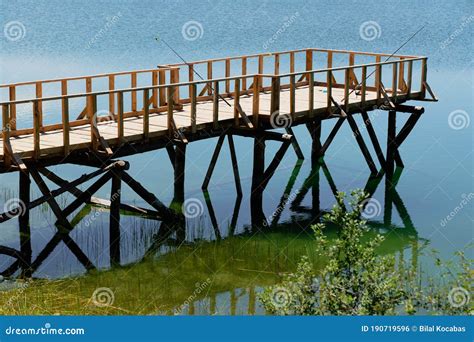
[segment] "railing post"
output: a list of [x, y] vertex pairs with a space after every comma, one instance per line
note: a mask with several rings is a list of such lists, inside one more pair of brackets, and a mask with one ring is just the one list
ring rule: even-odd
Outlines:
[[[179, 68], [173, 68], [175, 69], [171, 69], [170, 82], [170, 83], [174, 84], [179, 83]], [[179, 86], [176, 86], [175, 88], [174, 86], [173, 97], [174, 104], [178, 104], [180, 99], [179, 92]]]
[[[69, 153], [70, 149], [70, 139], [69, 112], [69, 100], [67, 97], [63, 97], [62, 100], [62, 118], [63, 140], [64, 154], [66, 157]], [[67, 90], [67, 80], [62, 80], [61, 83], [61, 95], [66, 96], [68, 91]]]
[[[231, 71], [231, 62], [229, 58], [228, 57], [225, 61], [225, 77], [228, 78], [230, 77]], [[225, 85], [225, 93], [228, 94], [230, 93], [230, 81], [227, 79], [226, 78]]]
[[[38, 112], [39, 128], [42, 129], [43, 125], [43, 111], [42, 100], [38, 101]], [[36, 98], [42, 98], [42, 84], [41, 82], [37, 82], [36, 85]]]
[[333, 71], [329, 70], [327, 72], [327, 106], [329, 115], [332, 115], [332, 99], [331, 101], [332, 93], [332, 81], [333, 79], [332, 72]]
[[252, 108], [253, 124], [256, 129], [258, 128], [259, 118], [259, 109], [260, 81], [260, 77], [262, 76], [256, 75], [255, 75], [253, 79], [253, 88], [252, 95], [253, 93], [252, 102]]
[[196, 128], [196, 115], [197, 95], [197, 87], [194, 83], [190, 85], [191, 89], [190, 87], [191, 94], [190, 92], [191, 110], [191, 121], [192, 133], [195, 133], [197, 129]]
[[[209, 80], [213, 78], [213, 66], [212, 61], [208, 61], [207, 64], [207, 79]], [[209, 83], [207, 83], [208, 88], [207, 92], [209, 96], [212, 95], [212, 85], [209, 81]]]
[[398, 76], [398, 63], [394, 63], [393, 65], [392, 86], [392, 96], [394, 101], [398, 100], [397, 99], [397, 92], [398, 86], [397, 82]]
[[[307, 50], [306, 51], [306, 71], [309, 71], [313, 69], [313, 51], [309, 49]], [[309, 73], [307, 76], [307, 77], [309, 77]], [[308, 82], [309, 80], [309, 78], [308, 78]]]
[[[380, 64], [379, 64], [374, 67], [376, 67], [375, 76], [375, 86], [377, 94], [377, 104], [380, 104], [381, 94], [382, 67]], [[377, 55], [376, 58], [376, 63], [379, 63], [380, 63], [381, 59], [380, 55]]]
[[410, 95], [412, 86], [412, 77], [413, 61], [411, 60], [409, 61], [408, 62], [407, 79], [407, 94]]
[[[16, 103], [15, 105], [14, 103], [10, 105], [9, 114], [9, 127], [11, 131], [15, 131], [16, 129]], [[15, 101], [16, 99], [16, 87], [14, 86], [10, 86], [9, 89], [9, 101]]]
[[362, 72], [361, 95], [361, 105], [363, 106], [365, 105], [366, 97], [366, 89], [367, 81], [366, 83], [367, 73], [367, 68], [368, 67], [364, 66], [362, 68]]
[[143, 122], [143, 131], [144, 139], [147, 140], [149, 136], [149, 108], [150, 104], [149, 89], [144, 89], [143, 92], [143, 103], [144, 109]]
[[109, 97], [109, 114], [113, 116], [115, 113], [115, 93], [111, 92], [115, 89], [115, 75], [109, 75], [109, 92], [110, 90]]
[[[160, 87], [158, 91], [159, 93], [159, 106], [164, 106], [166, 103], [166, 88], [164, 87]], [[166, 84], [166, 70], [161, 69], [161, 70], [158, 71], [159, 81], [159, 85], [162, 86]]]
[[[136, 112], [137, 110], [137, 93], [136, 91], [132, 91], [131, 94], [131, 110], [132, 112]], [[132, 72], [131, 75], [131, 88], [136, 88], [137, 86], [137, 74], [134, 72]]]
[[[153, 88], [152, 93], [152, 105], [154, 109], [158, 108], [158, 90], [157, 88]], [[158, 84], [158, 72], [156, 71], [152, 71], [152, 84], [153, 86], [157, 86]]]
[[167, 126], [170, 136], [174, 135], [173, 134], [173, 116], [174, 104], [173, 100], [174, 94], [173, 94], [175, 90], [173, 89], [176, 88], [172, 85], [167, 86]]
[[120, 143], [122, 143], [124, 139], [124, 115], [123, 96], [123, 92], [121, 91], [117, 93], [117, 134], [119, 142]]
[[97, 95], [89, 95], [90, 99], [91, 111], [92, 114], [90, 118], [91, 134], [91, 145], [93, 150], [97, 152], [98, 146], [98, 138], [95, 133], [93, 128], [95, 125], [98, 131], [98, 127], [97, 122], [98, 122], [97, 113]]
[[273, 76], [271, 82], [271, 96], [270, 111], [271, 115], [275, 114], [276, 112], [276, 115], [279, 115], [280, 105], [280, 78], [275, 76]]
[[213, 128], [216, 129], [218, 128], [218, 122], [219, 102], [219, 83], [218, 81], [214, 81], [213, 84], [213, 90], [214, 88], [213, 97]]
[[420, 88], [422, 94], [422, 98], [425, 98], [426, 94], [426, 88], [425, 84], [427, 79], [427, 58], [423, 58], [425, 59], [422, 59], [421, 79], [421, 83]]
[[308, 84], [308, 93], [309, 99], [308, 97], [309, 102], [309, 106], [308, 110], [309, 112], [309, 116], [311, 119], [314, 115], [314, 74], [315, 73], [311, 72], [307, 74]]
[[39, 102], [40, 101], [37, 100], [33, 101], [33, 127], [34, 147], [33, 158], [38, 159], [40, 155], [40, 131], [41, 127], [40, 116], [40, 107]]
[[291, 75], [290, 78], [290, 113], [293, 120], [294, 122], [295, 116], [295, 103], [296, 95], [295, 97], [296, 83], [296, 79], [295, 75]]
[[280, 56], [277, 52], [277, 54], [275, 54], [274, 61], [274, 74], [277, 75], [279, 74], [280, 64]]
[[295, 71], [295, 54], [292, 50], [292, 52], [290, 52], [290, 73], [296, 72]]
[[[194, 80], [194, 65], [192, 64], [188, 64], [188, 80], [189, 82], [193, 82]], [[192, 86], [190, 83], [189, 88], [189, 98], [191, 98]]]
[[[247, 57], [243, 57], [242, 60], [242, 75], [245, 76], [247, 75]], [[247, 89], [247, 81], [246, 77], [243, 77], [242, 80], [242, 91], [246, 91]]]
[[10, 137], [10, 129], [9, 120], [10, 122], [9, 113], [9, 105], [7, 104], [3, 104], [2, 107], [2, 122], [3, 152], [3, 156], [4, 162], [6, 167], [9, 167], [11, 164], [11, 158], [9, 154], [8, 147], [8, 145]]
[[350, 74], [351, 68], [346, 68], [345, 71], [344, 90], [344, 109], [346, 112], [348, 111], [349, 99], [350, 79]]
[[237, 127], [239, 126], [239, 122], [240, 122], [239, 118], [240, 114], [237, 108], [238, 108], [240, 99], [240, 79], [238, 78], [235, 79], [234, 88], [235, 89], [234, 96], [234, 126]]

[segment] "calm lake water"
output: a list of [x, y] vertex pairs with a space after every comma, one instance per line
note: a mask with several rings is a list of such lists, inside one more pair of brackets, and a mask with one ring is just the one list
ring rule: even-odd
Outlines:
[[[394, 205], [391, 223], [384, 220], [384, 181], [373, 195], [381, 204], [380, 213], [371, 219], [373, 227], [388, 237], [380, 253], [393, 253], [408, 259], [415, 255], [422, 268], [429, 273], [432, 267], [429, 258], [417, 255], [435, 248], [446, 261], [473, 241], [473, 204], [470, 200], [473, 190], [473, 141], [471, 116], [473, 111], [473, 44], [474, 10], [472, 1], [364, 2], [335, 1], [328, 5], [319, 1], [205, 1], [201, 2], [181, 1], [76, 2], [70, 1], [3, 1], [0, 13], [2, 27], [13, 21], [20, 21], [24, 27], [24, 38], [14, 41], [1, 37], [0, 83], [4, 83], [137, 69], [152, 68], [158, 64], [180, 62], [179, 58], [162, 43], [157, 43], [156, 36], [163, 38], [188, 61], [218, 57], [313, 47], [392, 53], [423, 25], [424, 29], [398, 53], [428, 56], [428, 81], [440, 100], [436, 102], [410, 103], [424, 106], [426, 111], [400, 151], [406, 166], [397, 187], [399, 202], [406, 211], [400, 214]], [[70, 234], [87, 256], [104, 272], [80, 277], [80, 293], [88, 297], [96, 287], [113, 287], [118, 304], [131, 310], [144, 303], [143, 312], [168, 312], [190, 298], [195, 302], [190, 313], [225, 313], [240, 314], [261, 312], [254, 295], [257, 291], [280, 280], [279, 274], [293, 270], [301, 255], [311, 253], [312, 235], [305, 227], [312, 223], [310, 190], [297, 208], [285, 207], [277, 224], [270, 233], [254, 233], [250, 227], [250, 193], [253, 143], [251, 139], [235, 137], [244, 194], [240, 202], [235, 228], [231, 225], [236, 199], [229, 153], [221, 154], [206, 197], [200, 189], [217, 138], [191, 143], [187, 150], [186, 171], [186, 198], [197, 198], [202, 204], [202, 216], [188, 220], [185, 243], [175, 238], [163, 246], [153, 245], [161, 223], [126, 215], [122, 216], [122, 266], [141, 261], [147, 251], [147, 257], [139, 264], [109, 271], [108, 242], [108, 213], [92, 207]], [[370, 173], [349, 129], [345, 124], [324, 158], [338, 191], [364, 187]], [[301, 189], [310, 172], [310, 139], [306, 128], [301, 126], [294, 130], [306, 157], [302, 165], [296, 165], [296, 156], [290, 148], [264, 193], [264, 211], [268, 217], [278, 206], [286, 186], [294, 180], [291, 192]], [[173, 172], [165, 150], [161, 150], [125, 158], [131, 163], [130, 173], [165, 203], [171, 203]], [[34, 275], [39, 278], [61, 278], [86, 274], [84, 268], [63, 243], [59, 243]], [[38, 207], [31, 214], [33, 257], [37, 256], [55, 233], [54, 217], [46, 207]], [[17, 174], [1, 174], [0, 179], [0, 208], [9, 199], [17, 196]], [[19, 247], [18, 227], [15, 219], [1, 225], [0, 245]], [[321, 171], [320, 196], [321, 209], [328, 210], [334, 203], [334, 197], [326, 177]], [[202, 27], [202, 37], [191, 41], [183, 38], [182, 28], [188, 21], [197, 21]], [[50, 168], [68, 179], [76, 178], [90, 169], [69, 165]], [[385, 142], [386, 112], [379, 112], [372, 119], [380, 141]], [[361, 24], [373, 20], [377, 31], [373, 40], [364, 40], [360, 33]], [[122, 194], [123, 202], [146, 206], [144, 202], [127, 188]], [[13, 262], [9, 257], [0, 256], [0, 272]], [[29, 114], [19, 112], [19, 124], [32, 122]], [[278, 143], [268, 143], [268, 161], [278, 147]], [[215, 213], [219, 234], [214, 230], [210, 214]], [[333, 124], [324, 122], [323, 137], [327, 135]], [[106, 198], [111, 187], [106, 186], [97, 195]], [[197, 283], [206, 285], [196, 296]], [[71, 200], [70, 196], [62, 196], [63, 203]], [[40, 192], [33, 187], [35, 197]], [[220, 233], [222, 240], [214, 242]]]

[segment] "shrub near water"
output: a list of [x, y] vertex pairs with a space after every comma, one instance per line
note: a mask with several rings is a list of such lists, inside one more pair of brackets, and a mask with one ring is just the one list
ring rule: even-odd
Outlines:
[[[352, 191], [352, 197], [350, 201], [351, 210], [346, 212], [344, 204], [345, 194], [339, 193], [336, 204], [328, 214], [324, 216], [324, 222], [313, 227], [316, 238], [316, 249], [319, 257], [326, 260], [325, 267], [316, 274], [307, 257], [303, 257], [295, 273], [287, 275], [281, 284], [266, 289], [260, 297], [261, 302], [268, 313], [280, 315], [383, 315], [401, 313], [413, 314], [421, 310], [426, 313], [462, 314], [470, 311], [469, 302], [472, 274], [469, 268], [469, 261], [459, 252], [461, 270], [457, 273], [451, 271], [452, 265], [443, 266], [438, 258], [437, 263], [440, 270], [439, 282], [433, 278], [428, 280], [428, 284], [424, 289], [420, 285], [420, 276], [415, 270], [396, 263], [394, 255], [380, 256], [375, 252], [385, 238], [379, 234], [368, 242], [363, 242], [363, 236], [368, 228], [365, 221], [360, 219], [363, 208], [362, 204], [367, 197], [361, 190]], [[338, 230], [337, 237], [329, 242], [323, 232], [328, 225], [335, 225]]]

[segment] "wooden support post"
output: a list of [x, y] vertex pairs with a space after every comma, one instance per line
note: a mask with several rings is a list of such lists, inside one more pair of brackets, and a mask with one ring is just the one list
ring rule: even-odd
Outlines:
[[259, 124], [259, 102], [260, 92], [260, 76], [256, 75], [253, 80], [253, 84], [252, 109], [253, 122], [253, 126], [257, 129]]
[[412, 77], [413, 61], [411, 60], [409, 61], [408, 62], [407, 79], [407, 94], [409, 95], [411, 94], [412, 84]]
[[396, 147], [396, 112], [390, 109], [388, 117], [387, 140], [386, 164], [386, 175], [388, 181], [393, 177], [394, 169], [394, 162]]
[[260, 74], [260, 75], [264, 73], [264, 57], [263, 55], [259, 55], [258, 58], [258, 74]]
[[203, 190], [207, 190], [213, 172], [219, 155], [221, 150], [224, 139], [225, 138], [225, 134], [223, 134], [219, 136], [219, 137], [209, 165], [204, 181], [201, 187]]
[[218, 81], [214, 81], [213, 84], [214, 91], [213, 92], [213, 128], [216, 129], [218, 128], [218, 124], [219, 104], [219, 83]]
[[251, 206], [251, 221], [253, 226], [258, 229], [259, 228], [266, 223], [265, 216], [263, 210], [263, 178], [265, 163], [265, 142], [264, 137], [258, 134], [254, 139], [254, 146], [253, 167], [252, 174], [251, 197], [250, 208]]
[[313, 169], [319, 164], [319, 159], [323, 156], [322, 151], [321, 140], [320, 142], [321, 136], [321, 129], [322, 119], [317, 119], [307, 124], [307, 127], [310, 133], [312, 139], [311, 152], [311, 163]]
[[344, 107], [343, 107], [346, 112], [348, 112], [349, 105], [349, 101], [350, 83], [350, 74], [351, 70], [350, 68], [346, 68], [345, 70], [344, 89]]
[[295, 54], [294, 52], [290, 52], [290, 73], [294, 73], [295, 71]]
[[425, 98], [426, 96], [426, 90], [427, 72], [427, 58], [425, 58], [422, 60], [421, 73], [421, 81], [420, 90], [422, 94], [422, 98]]
[[275, 54], [274, 59], [274, 74], [277, 75], [279, 74], [280, 66], [280, 56], [277, 52], [277, 54]]
[[354, 119], [350, 113], [346, 116], [354, 136], [365, 159], [372, 174], [376, 174], [377, 173], [377, 169], [368, 149], [360, 132]]
[[237, 196], [240, 197], [242, 196], [242, 190], [238, 165], [234, 142], [232, 134], [227, 134], [228, 139], [229, 147], [231, 158], [234, 177], [235, 184], [236, 188]]
[[28, 278], [32, 277], [32, 271], [31, 267], [32, 257], [31, 234], [30, 227], [30, 213], [28, 205], [30, 202], [30, 180], [28, 171], [19, 172], [19, 196], [21, 207], [19, 218], [20, 247], [21, 255], [22, 276]]
[[91, 130], [91, 146], [93, 151], [97, 151], [98, 150], [99, 140], [98, 142], [99, 137], [95, 135], [94, 128], [95, 126], [98, 130], [98, 128], [96, 124], [98, 119], [97, 116], [97, 95], [89, 95], [90, 101], [91, 116], [89, 118]]
[[393, 71], [392, 76], [392, 99], [395, 104], [397, 100], [397, 96], [398, 90], [397, 92], [398, 86], [398, 82], [397, 84], [398, 76], [398, 65], [399, 64], [395, 63], [393, 64], [392, 65], [393, 68], [392, 73]]
[[113, 116], [115, 115], [115, 93], [111, 92], [115, 89], [115, 75], [109, 75], [109, 91], [111, 91], [109, 94], [109, 114]]
[[[179, 68], [175, 68], [170, 70], [170, 83], [174, 84], [178, 84], [179, 82]], [[179, 104], [180, 100], [179, 90], [180, 92], [179, 86], [174, 86], [173, 96], [173, 100], [175, 105]]]
[[[193, 82], [194, 80], [194, 64], [188, 64], [188, 82]], [[189, 84], [189, 98], [191, 98], [192, 86], [192, 84]]]
[[[15, 131], [16, 129], [16, 120], [17, 122], [16, 115], [16, 104], [12, 103], [14, 104], [10, 104], [9, 117], [9, 123], [10, 131]], [[9, 86], [9, 101], [15, 101], [16, 99], [16, 87], [14, 86]]]
[[[65, 97], [61, 99], [62, 105], [62, 120], [63, 138], [64, 156], [68, 156], [70, 149], [70, 135], [69, 112], [69, 98]], [[67, 80], [62, 80], [61, 83], [61, 91], [63, 96], [67, 95]]]
[[[375, 86], [377, 94], [377, 104], [380, 104], [381, 100], [382, 91], [381, 86], [382, 88], [382, 66], [380, 65], [376, 65], [375, 76]], [[380, 55], [377, 55], [376, 58], [376, 63], [380, 63], [381, 59]]]
[[196, 84], [191, 84], [190, 87], [190, 93], [191, 109], [190, 107], [191, 113], [191, 130], [194, 134], [197, 130], [196, 123], [196, 119], [197, 93], [197, 89]]
[[365, 106], [366, 98], [367, 79], [367, 67], [365, 66], [362, 67], [362, 71], [361, 92], [361, 106], [363, 107]]
[[385, 170], [386, 165], [386, 161], [374, 129], [368, 114], [365, 110], [362, 110], [361, 113], [366, 128], [372, 143], [381, 167]]
[[[309, 71], [313, 70], [313, 52], [311, 49], [307, 49], [309, 50], [306, 50], [306, 71]], [[308, 82], [310, 74], [307, 74]]]
[[332, 73], [331, 71], [327, 71], [327, 92], [326, 97], [327, 95], [327, 100], [328, 116], [332, 115], [332, 80], [333, 78]]
[[175, 150], [174, 175], [174, 198], [173, 202], [176, 202], [180, 204], [184, 203], [185, 189], [185, 160], [186, 144], [177, 141]]
[[110, 257], [110, 261], [111, 265], [119, 265], [120, 263], [120, 219], [121, 188], [121, 178], [122, 169], [116, 169], [111, 171], [112, 175], [112, 180], [110, 202], [110, 212], [109, 239]]
[[143, 92], [143, 103], [144, 107], [143, 122], [143, 135], [145, 140], [148, 140], [149, 134], [149, 126], [150, 128], [149, 121], [149, 110], [150, 104], [149, 89], [144, 89]]

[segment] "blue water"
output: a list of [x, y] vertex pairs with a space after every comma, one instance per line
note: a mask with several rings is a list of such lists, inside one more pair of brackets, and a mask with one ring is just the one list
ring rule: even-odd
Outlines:
[[[421, 239], [426, 240], [429, 247], [439, 250], [443, 258], [449, 259], [453, 252], [463, 249], [473, 238], [473, 203], [469, 201], [444, 225], [443, 220], [462, 203], [463, 197], [473, 192], [473, 147], [472, 122], [465, 123], [461, 129], [452, 129], [448, 119], [451, 112], [460, 111], [466, 120], [472, 121], [474, 8], [472, 1], [333, 1], [329, 3], [318, 1], [187, 1], [5, 1], [1, 2], [0, 21], [2, 27], [13, 20], [24, 24], [24, 37], [16, 42], [1, 36], [0, 83], [4, 83], [146, 68], [152, 68], [158, 64], [180, 62], [179, 58], [162, 43], [157, 43], [155, 37], [160, 36], [187, 60], [199, 59], [312, 47], [392, 53], [423, 25], [423, 30], [402, 48], [398, 53], [428, 56], [428, 82], [441, 101], [412, 104], [425, 106], [426, 112], [400, 150], [406, 166], [397, 188]], [[347, 191], [357, 187], [363, 187], [368, 176], [368, 170], [348, 127], [344, 126], [330, 148], [325, 159], [339, 190]], [[172, 169], [164, 150], [126, 158], [131, 162], [131, 173], [167, 204], [172, 200]], [[234, 207], [235, 193], [229, 157], [222, 153], [209, 188], [218, 222], [226, 228]], [[188, 146], [186, 196], [204, 200], [200, 189], [216, 140], [205, 140]], [[249, 195], [252, 160], [252, 139], [235, 137], [244, 190], [237, 231], [243, 231], [250, 221]], [[264, 209], [268, 216], [275, 208], [297, 159], [291, 148], [264, 193]], [[53, 261], [39, 271], [40, 276], [57, 276], [80, 272], [81, 268], [69, 253], [58, 250], [52, 257]], [[52, 217], [39, 209], [36, 214], [41, 218], [33, 223], [38, 241], [34, 249], [35, 254], [54, 231]], [[310, 140], [304, 126], [294, 129], [306, 158], [294, 188], [299, 188], [309, 172]], [[203, 28], [202, 37], [192, 41], [183, 38], [182, 26], [191, 20], [199, 22]], [[0, 244], [18, 246], [16, 227], [14, 221], [0, 232]], [[362, 39], [358, 28], [366, 21], [377, 22], [379, 36], [369, 41]], [[322, 177], [321, 188], [321, 206], [327, 210], [334, 202], [329, 186]], [[381, 141], [385, 141], [386, 116], [381, 112], [372, 120]], [[73, 165], [52, 168], [70, 179], [83, 173], [84, 169]], [[1, 188], [15, 191], [17, 182], [15, 175], [0, 175]], [[205, 226], [203, 236], [213, 238], [206, 209], [199, 226]], [[292, 15], [298, 18], [269, 44], [269, 40]], [[127, 201], [142, 204], [135, 195], [127, 191], [122, 196]], [[382, 203], [384, 195], [382, 183], [374, 197]], [[281, 221], [289, 220], [295, 215], [286, 207]], [[74, 237], [86, 246], [88, 239], [76, 231]], [[327, 135], [333, 123], [323, 124], [323, 136]], [[393, 225], [404, 226], [394, 211]], [[268, 156], [279, 146], [269, 142]], [[20, 115], [20, 121], [29, 122], [31, 118]], [[302, 204], [310, 206], [309, 194]], [[130, 254], [129, 261], [133, 261], [139, 256]], [[99, 194], [106, 197], [108, 189]]]

